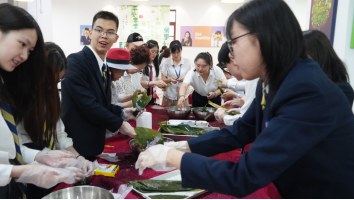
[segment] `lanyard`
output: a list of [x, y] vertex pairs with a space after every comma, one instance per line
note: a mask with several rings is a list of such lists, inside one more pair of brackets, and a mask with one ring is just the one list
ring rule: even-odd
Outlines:
[[179, 78], [181, 73], [181, 65], [183, 64], [180, 64], [180, 68], [179, 73], [178, 75], [177, 72], [175, 68], [175, 65], [174, 64], [172, 65], [175, 71], [177, 77], [175, 78]]

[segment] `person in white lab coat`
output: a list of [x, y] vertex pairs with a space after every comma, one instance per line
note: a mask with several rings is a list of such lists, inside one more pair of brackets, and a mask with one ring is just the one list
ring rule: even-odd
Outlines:
[[[53, 121], [55, 114], [49, 115], [45, 112], [45, 108], [50, 108], [49, 103], [49, 96], [59, 91], [49, 89], [56, 87], [56, 82], [50, 82], [44, 77], [47, 72], [45, 49], [41, 31], [37, 23], [31, 15], [23, 9], [6, 3], [0, 5], [0, 102], [1, 113], [0, 118], [0, 135], [1, 139], [0, 152], [0, 198], [22, 198], [26, 197], [26, 187], [23, 183], [16, 184], [11, 177], [20, 177], [27, 176], [29, 182], [33, 183], [41, 187], [51, 187], [58, 183], [63, 181], [69, 177], [64, 175], [60, 175], [57, 169], [42, 164], [59, 166], [63, 163], [51, 156], [54, 155], [61, 157], [62, 161], [69, 161], [76, 160], [73, 155], [59, 151], [34, 151], [24, 146], [20, 145], [20, 139], [17, 134], [16, 126], [16, 122], [20, 121], [24, 121], [24, 126], [37, 138], [42, 138], [43, 143], [43, 128], [46, 123], [46, 130], [52, 132], [56, 127], [56, 121]], [[37, 164], [23, 165], [36, 161], [41, 164]], [[53, 102], [59, 104], [59, 100]], [[57, 116], [59, 116], [59, 111], [57, 110]]]

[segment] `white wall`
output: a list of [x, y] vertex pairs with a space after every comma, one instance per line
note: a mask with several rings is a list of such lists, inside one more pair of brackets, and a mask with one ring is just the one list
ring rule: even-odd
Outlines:
[[[97, 0], [52, 0], [53, 24], [53, 41], [62, 47], [66, 55], [76, 52], [82, 49], [84, 47], [79, 45], [79, 25], [88, 25], [92, 24], [92, 19], [95, 13], [103, 9], [113, 11], [117, 14], [116, 8], [120, 5], [169, 5], [177, 10], [176, 39], [179, 39], [180, 35], [180, 26], [225, 26], [227, 19], [232, 12], [243, 4], [225, 4], [220, 2], [220, 0], [180, 0], [176, 1], [168, 0], [153, 0], [146, 2], [138, 2], [118, 0], [117, 1], [107, 0], [95, 1]], [[189, 48], [183, 48], [183, 57], [193, 60], [199, 52], [208, 51], [212, 54], [215, 64], [219, 48], [211, 47], [193, 47]], [[121, 38], [119, 39], [125, 41], [127, 38]]]
[[[334, 42], [334, 48], [339, 57], [342, 59], [346, 66], [349, 74], [351, 85], [354, 89], [354, 49], [350, 49], [351, 36], [352, 32], [354, 16], [354, 0], [339, 0], [338, 3], [336, 23], [335, 29]], [[354, 113], [354, 106], [353, 111]]]

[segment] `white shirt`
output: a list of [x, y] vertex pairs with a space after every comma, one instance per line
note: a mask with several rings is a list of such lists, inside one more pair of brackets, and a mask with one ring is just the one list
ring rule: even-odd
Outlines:
[[234, 90], [235, 91], [245, 91], [246, 83], [248, 81], [239, 81], [235, 78], [233, 79], [229, 79], [227, 83], [227, 87], [230, 89]]
[[[161, 77], [161, 73], [159, 73], [159, 74], [156, 78], [156, 70], [154, 64], [154, 63], [149, 64], [152, 65], [153, 75], [152, 81], [156, 81], [160, 79]], [[142, 74], [142, 80], [145, 81], [150, 81], [150, 77], [146, 75]], [[150, 71], [150, 67], [148, 66], [149, 71], [149, 75], [151, 73]]]
[[141, 85], [140, 81], [142, 76], [142, 73], [140, 72], [136, 72], [138, 73], [130, 74], [134, 89], [135, 92], [138, 89], [144, 89]]
[[[71, 138], [70, 139], [65, 131], [65, 127], [61, 119], [59, 117], [59, 119], [56, 126], [57, 136], [58, 141], [55, 141], [55, 145], [58, 150], [64, 150], [69, 147], [72, 146], [73, 146], [73, 142]], [[27, 143], [31, 143], [33, 142], [30, 137], [26, 131], [22, 122], [16, 125], [16, 127], [19, 137], [21, 140], [20, 144], [22, 145]], [[43, 138], [45, 139], [44, 135]], [[33, 159], [34, 161], [34, 156]]]
[[89, 47], [91, 49], [95, 56], [98, 63], [98, 66], [101, 73], [102, 71], [103, 64], [105, 64], [106, 66], [107, 67], [106, 57], [105, 57], [104, 61], [100, 58], [98, 54], [95, 52], [91, 46], [92, 45], [86, 46]]
[[[9, 162], [10, 159], [14, 159], [16, 155], [15, 143], [14, 142], [13, 136], [6, 123], [1, 113], [0, 116], [0, 136], [1, 140], [0, 151], [0, 186], [4, 186], [8, 184], [11, 180], [11, 177], [10, 177], [13, 166]], [[39, 151], [37, 150], [30, 149], [22, 145], [20, 145], [21, 152], [23, 159], [25, 165], [34, 161], [34, 158]], [[21, 138], [19, 136], [19, 143], [22, 144], [21, 142]]]
[[256, 88], [258, 83], [259, 78], [256, 78], [256, 79], [249, 81], [242, 82], [245, 83], [245, 93], [244, 104], [241, 108], [240, 110], [240, 114], [236, 115], [233, 116], [229, 115], [224, 116], [224, 121], [225, 125], [229, 125], [227, 126], [233, 125], [233, 122], [244, 115], [250, 106], [253, 101], [255, 97]]
[[[173, 77], [178, 78], [179, 76], [185, 78], [188, 72], [192, 70], [192, 66], [189, 60], [184, 58], [181, 58], [181, 60], [178, 65], [174, 65], [172, 57], [170, 57], [161, 62], [160, 68], [161, 70], [161, 74], [165, 75], [168, 79], [169, 78]], [[171, 82], [169, 88], [164, 92], [164, 96], [165, 96], [171, 100], [177, 100], [179, 97], [179, 93], [176, 88], [180, 88], [182, 84], [182, 82], [178, 82], [175, 84]], [[189, 92], [189, 90], [187, 90], [184, 98], [188, 98]]]
[[212, 67], [212, 69], [210, 69], [210, 73], [208, 78], [206, 82], [204, 82], [204, 81], [200, 74], [196, 71], [194, 71], [194, 67], [191, 71], [190, 70], [184, 80], [184, 82], [188, 84], [193, 87], [196, 92], [202, 96], [206, 97], [209, 93], [210, 92], [214, 92], [218, 89], [218, 85], [219, 84], [215, 83], [216, 79], [220, 80], [222, 81], [227, 80], [224, 74], [220, 68], [218, 67]]
[[116, 81], [112, 81], [111, 85], [111, 89], [112, 95], [111, 104], [122, 106], [122, 100], [121, 100], [124, 95], [129, 95], [134, 93], [135, 92], [131, 78], [130, 78], [126, 72], [124, 72], [124, 75], [117, 80]]

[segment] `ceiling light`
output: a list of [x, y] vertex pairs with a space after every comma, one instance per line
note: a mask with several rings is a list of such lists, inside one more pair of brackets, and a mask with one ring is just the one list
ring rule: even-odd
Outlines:
[[245, 1], [243, 0], [221, 0], [222, 3], [242, 3]]

